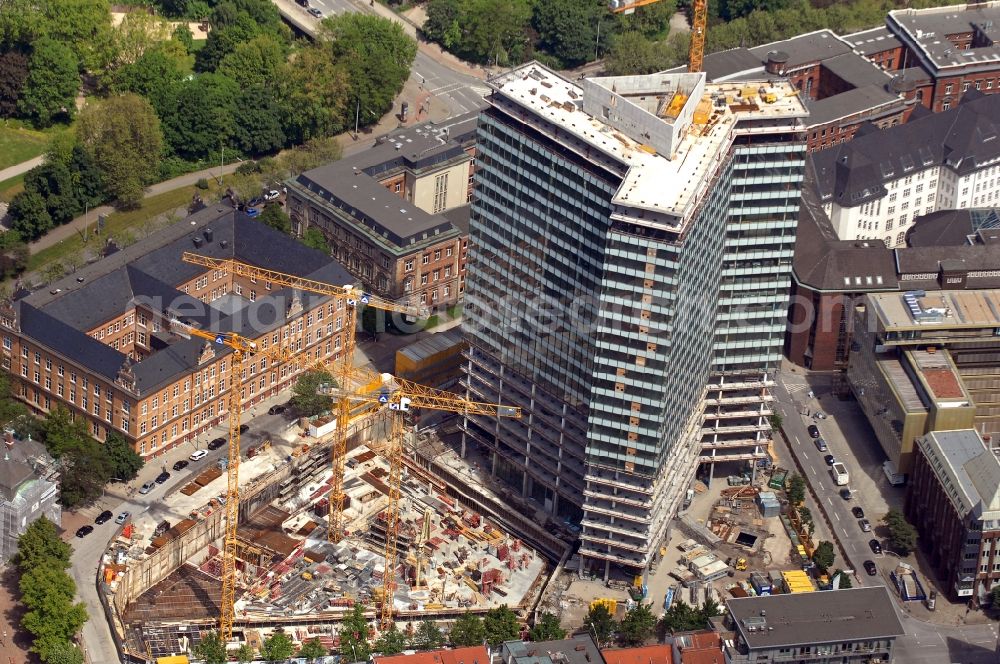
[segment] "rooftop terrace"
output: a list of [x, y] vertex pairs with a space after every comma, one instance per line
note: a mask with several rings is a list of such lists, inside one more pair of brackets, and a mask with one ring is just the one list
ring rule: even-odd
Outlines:
[[921, 291], [913, 291], [906, 293], [882, 293], [870, 295], [872, 304], [882, 326], [888, 331], [897, 329], [966, 328], [1000, 327], [1000, 289], [969, 291], [939, 291], [928, 293]]

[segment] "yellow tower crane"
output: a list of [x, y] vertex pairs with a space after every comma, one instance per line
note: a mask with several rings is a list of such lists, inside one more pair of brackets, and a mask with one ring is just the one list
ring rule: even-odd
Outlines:
[[[423, 307], [389, 301], [359, 290], [350, 285], [337, 286], [306, 278], [255, 266], [231, 259], [221, 259], [185, 252], [182, 257], [183, 261], [215, 270], [223, 270], [234, 276], [253, 278], [281, 286], [333, 297], [347, 306], [342, 306], [345, 315], [342, 356], [332, 372], [341, 385], [348, 385], [354, 367], [355, 337], [358, 305], [374, 307], [386, 311], [397, 312], [416, 318], [427, 316], [427, 309]], [[329, 499], [330, 507], [328, 536], [331, 541], [338, 542], [342, 539], [344, 530], [344, 502], [343, 483], [347, 436], [351, 412], [351, 400], [339, 399], [337, 403], [337, 427], [334, 435], [331, 454], [333, 473]]]
[[692, 0], [692, 19], [689, 50], [689, 58], [688, 73], [695, 73], [703, 71], [703, 62], [707, 23], [707, 0]]
[[[521, 408], [506, 405], [471, 401], [449, 392], [420, 385], [385, 373], [379, 374], [366, 369], [354, 369], [349, 382], [341, 383], [342, 387], [330, 386], [321, 389], [321, 393], [343, 400], [380, 404], [392, 410], [391, 431], [386, 453], [390, 468], [388, 484], [389, 490], [386, 518], [385, 565], [380, 612], [380, 630], [390, 629], [393, 622], [393, 597], [399, 523], [399, 503], [404, 451], [405, 428], [402, 413], [414, 408], [421, 408], [473, 415], [520, 418]], [[342, 386], [363, 385], [360, 389]]]
[[285, 347], [260, 348], [256, 342], [234, 333], [216, 333], [199, 329], [179, 320], [173, 319], [168, 321], [171, 331], [183, 337], [197, 337], [232, 349], [233, 359], [230, 372], [229, 401], [229, 431], [224, 545], [222, 561], [222, 589], [219, 626], [219, 637], [227, 644], [232, 638], [236, 584], [237, 525], [239, 512], [239, 480], [238, 471], [240, 459], [240, 430], [242, 410], [243, 364], [250, 358], [262, 357], [274, 362], [283, 362], [293, 357], [293, 352]]

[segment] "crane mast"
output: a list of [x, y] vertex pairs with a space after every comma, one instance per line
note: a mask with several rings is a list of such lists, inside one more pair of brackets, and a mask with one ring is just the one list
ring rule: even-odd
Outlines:
[[688, 73], [695, 73], [703, 71], [703, 62], [707, 23], [707, 0], [692, 0], [692, 22], [690, 39]]

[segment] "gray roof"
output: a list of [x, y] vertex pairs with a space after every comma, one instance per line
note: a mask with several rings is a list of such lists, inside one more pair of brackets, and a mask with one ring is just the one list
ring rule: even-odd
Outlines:
[[863, 55], [867, 56], [875, 53], [900, 47], [901, 43], [898, 38], [885, 27], [880, 27], [842, 36], [843, 39], [853, 45], [855, 50]]
[[[139, 362], [133, 362], [124, 354], [86, 334], [88, 330], [128, 310], [138, 301], [205, 329], [256, 336], [282, 325], [294, 293], [289, 289], [270, 290], [231, 315], [180, 292], [174, 287], [204, 272], [205, 268], [183, 262], [180, 255], [186, 251], [219, 258], [228, 258], [337, 285], [353, 284], [357, 282], [339, 263], [280, 232], [252, 220], [228, 206], [214, 206], [193, 215], [144, 240], [91, 265], [42, 290], [14, 302], [22, 333], [32, 342], [57, 352], [113, 383], [123, 368], [130, 368], [139, 394], [147, 393], [195, 368], [207, 341], [196, 338], [186, 339], [164, 332], [159, 336], [169, 345]], [[307, 309], [324, 300], [324, 296], [308, 293], [299, 296]], [[229, 347], [212, 345], [215, 353], [230, 353]], [[197, 247], [192, 240], [201, 238]]]
[[784, 40], [762, 45], [749, 49], [751, 53], [757, 55], [762, 62], [766, 60], [767, 54], [772, 51], [781, 51], [787, 54], [789, 58], [785, 67], [790, 70], [812, 63], [826, 60], [835, 56], [851, 52], [853, 47], [829, 29], [822, 29], [813, 32], [800, 35]]
[[517, 664], [603, 664], [605, 660], [600, 650], [594, 642], [589, 633], [583, 632], [571, 636], [565, 639], [539, 642], [509, 641], [502, 643], [501, 657], [506, 663], [511, 656]]
[[901, 636], [904, 632], [887, 589], [883, 586], [870, 587], [809, 593], [782, 594], [769, 596], [728, 599], [726, 604], [734, 620], [735, 627], [751, 649], [759, 649], [858, 641]]
[[980, 163], [1000, 157], [1000, 140], [992, 140], [1000, 136], [1000, 96], [987, 96], [975, 91], [968, 91], [958, 106], [949, 110], [920, 117], [905, 124], [880, 130], [871, 125], [864, 125], [852, 140], [813, 154], [811, 158], [816, 170], [819, 189], [824, 200], [831, 199], [841, 206], [854, 207], [886, 195], [885, 183], [932, 166], [944, 165], [961, 174], [974, 171]]
[[[992, 3], [967, 8], [963, 11], [960, 7], [938, 7], [915, 11], [907, 9], [890, 11], [886, 20], [889, 27], [903, 41], [913, 45], [918, 49], [934, 68], [973, 68], [984, 65], [993, 66], [1000, 58], [1000, 53], [994, 44], [1000, 40], [1000, 7]], [[983, 36], [983, 40], [990, 45], [963, 50], [958, 49], [947, 39], [947, 35], [968, 34], [978, 30]]]
[[54, 462], [43, 445], [36, 441], [15, 439], [11, 446], [0, 442], [0, 492], [5, 500], [10, 501], [16, 497], [18, 487], [27, 482], [44, 476], [46, 469], [52, 466]]
[[[853, 116], [885, 106], [886, 112], [891, 113], [901, 109], [903, 104], [898, 95], [889, 92], [884, 86], [867, 85], [815, 101], [807, 102], [807, 106], [810, 114], [807, 122], [811, 126], [822, 125]], [[868, 117], [879, 117], [874, 114]]]
[[[718, 81], [740, 73], [748, 74], [752, 72], [759, 73], [763, 71], [763, 62], [760, 57], [746, 48], [737, 48], [708, 54], [704, 58], [704, 69], [709, 80]], [[686, 71], [686, 66], [679, 69]]]
[[451, 230], [451, 223], [445, 216], [425, 212], [409, 201], [390, 191], [375, 179], [379, 174], [404, 167], [416, 170], [461, 157], [474, 142], [478, 113], [468, 113], [441, 123], [429, 123], [396, 131], [371, 148], [351, 157], [327, 164], [301, 174], [290, 184], [308, 191], [359, 220], [369, 229], [402, 247], [430, 236]]
[[889, 83], [892, 77], [886, 72], [864, 58], [853, 52], [849, 52], [836, 56], [827, 58], [822, 61], [822, 66], [844, 81], [856, 87], [871, 85], [883, 87]]
[[[896, 249], [895, 251], [899, 274], [937, 273], [943, 260], [949, 260], [959, 262], [969, 271], [991, 271], [1000, 269], [1000, 254], [993, 246], [976, 244], [960, 246], [926, 246]], [[976, 287], [985, 287], [983, 284]]]
[[471, 205], [464, 205], [444, 211], [442, 214], [446, 218], [465, 235], [469, 234], [470, 223]]
[[918, 446], [930, 462], [933, 471], [942, 481], [956, 510], [963, 519], [970, 514], [992, 520], [1000, 517], [1000, 459], [988, 449], [977, 431], [973, 429], [931, 432], [918, 440]]
[[995, 231], [1000, 228], [1000, 208], [967, 208], [965, 209], [941, 210], [917, 217], [913, 226], [907, 234], [907, 244], [912, 247], [933, 246], [960, 246], [967, 245], [974, 241], [983, 241], [996, 234], [995, 232], [989, 234], [981, 240], [977, 235], [978, 231]]

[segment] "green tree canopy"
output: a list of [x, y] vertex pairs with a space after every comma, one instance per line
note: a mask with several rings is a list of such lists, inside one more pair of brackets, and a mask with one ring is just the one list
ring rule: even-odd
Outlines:
[[70, 545], [62, 541], [54, 524], [43, 516], [32, 522], [18, 539], [18, 551], [15, 557], [15, 561], [22, 573], [39, 566], [54, 567], [60, 569], [68, 569], [72, 552]]
[[21, 236], [29, 240], [33, 240], [39, 237], [53, 227], [53, 221], [47, 209], [45, 200], [37, 191], [25, 191], [19, 193], [12, 199], [8, 212], [11, 218], [11, 228]]
[[194, 647], [194, 652], [195, 656], [203, 660], [208, 664], [225, 664], [228, 660], [226, 648], [226, 644], [222, 641], [217, 632], [213, 631], [204, 635]]
[[287, 234], [290, 233], [291, 227], [290, 217], [277, 205], [269, 205], [264, 208], [259, 217], [259, 221], [270, 227]]
[[18, 105], [19, 111], [37, 126], [42, 128], [50, 126], [57, 121], [72, 118], [75, 113], [75, 99], [80, 83], [77, 56], [69, 46], [50, 38], [44, 38], [35, 42], [29, 64], [28, 75], [23, 85]]
[[0, 47], [0, 117], [14, 117], [18, 109], [18, 100], [21, 95], [23, 87], [28, 77], [30, 59], [26, 49], [19, 46], [5, 48]]
[[303, 235], [302, 239], [302, 243], [311, 248], [325, 253], [329, 253], [329, 246], [326, 238], [320, 230], [313, 226], [309, 226]]
[[75, 644], [68, 642], [57, 644], [48, 649], [46, 664], [84, 664], [84, 654]]
[[138, 455], [122, 435], [116, 432], [110, 432], [107, 437], [104, 444], [106, 453], [111, 467], [112, 477], [124, 481], [133, 480], [144, 465], [142, 457]]
[[298, 378], [293, 388], [292, 405], [305, 416], [309, 417], [330, 410], [332, 406], [332, 398], [316, 393], [322, 383], [335, 383], [333, 377], [329, 372], [321, 370], [314, 370], [305, 373]]
[[233, 141], [238, 149], [246, 154], [254, 156], [275, 152], [287, 144], [287, 139], [284, 129], [284, 118], [285, 108], [272, 89], [260, 87], [250, 87], [242, 90], [236, 106], [236, 115], [233, 131]]
[[412, 640], [412, 646], [418, 650], [432, 650], [440, 648], [444, 642], [444, 637], [439, 627], [434, 621], [428, 620], [424, 620], [418, 626]]
[[802, 504], [805, 498], [805, 494], [806, 484], [804, 478], [798, 474], [794, 474], [789, 478], [787, 486], [787, 494], [789, 502], [794, 506], [798, 506]]
[[333, 136], [343, 131], [347, 124], [348, 105], [351, 113], [350, 123], [353, 127], [354, 102], [348, 103], [350, 97], [348, 72], [345, 65], [335, 61], [329, 42], [318, 42], [300, 49], [294, 56], [291, 61], [283, 66], [279, 78], [279, 95], [285, 105], [283, 128], [290, 142], [299, 143], [317, 137]]
[[303, 643], [298, 653], [298, 657], [303, 657], [311, 662], [328, 654], [327, 650], [322, 644], [318, 638], [313, 638]]
[[406, 637], [393, 625], [392, 627], [381, 634], [373, 646], [373, 652], [379, 653], [384, 656], [388, 656], [401, 653], [406, 647]]
[[48, 38], [66, 45], [75, 51], [77, 61], [81, 61], [87, 70], [99, 74], [108, 63], [112, 53], [112, 30], [109, 0], [50, 0], [41, 4], [44, 14], [45, 33]]
[[238, 100], [240, 96], [239, 86], [230, 78], [217, 74], [204, 74], [191, 80], [184, 81], [178, 88], [171, 107], [162, 118], [164, 135], [174, 152], [187, 159], [202, 158], [228, 144], [234, 132]]
[[607, 606], [603, 604], [594, 604], [590, 609], [584, 622], [584, 627], [593, 634], [599, 645], [606, 644], [611, 638], [617, 628], [617, 624]]
[[905, 556], [915, 549], [918, 537], [918, 532], [906, 519], [902, 512], [896, 509], [890, 509], [882, 521], [889, 527], [889, 537], [890, 545], [894, 551], [900, 555]]
[[168, 110], [179, 85], [184, 78], [184, 69], [181, 62], [165, 48], [154, 47], [142, 54], [139, 58], [115, 71], [110, 83], [111, 90], [119, 94], [129, 92], [144, 96], [162, 118]]
[[364, 614], [365, 606], [356, 603], [352, 610], [341, 623], [339, 632], [340, 638], [340, 655], [343, 660], [351, 662], [367, 662], [371, 653], [371, 645], [369, 641], [369, 628], [368, 621]]
[[282, 22], [276, 6], [267, 0], [223, 0], [214, 7], [211, 19], [212, 29], [203, 48], [198, 51], [195, 64], [198, 71], [215, 71], [225, 57], [236, 50], [242, 44], [246, 44], [259, 35], [269, 34], [286, 43], [290, 40], [290, 31]]
[[110, 195], [127, 207], [135, 206], [143, 199], [145, 186], [155, 181], [158, 177], [163, 140], [159, 119], [148, 101], [134, 94], [124, 94], [88, 104], [81, 113], [77, 125], [77, 134], [83, 146], [89, 151], [102, 174]]
[[232, 52], [225, 55], [220, 62], [217, 72], [230, 77], [244, 89], [255, 88], [266, 89], [271, 96], [278, 83], [279, 73], [287, 59], [287, 46], [273, 34], [260, 34], [247, 42], [238, 44]]
[[821, 571], [825, 572], [833, 565], [835, 558], [835, 552], [833, 543], [826, 541], [821, 541], [814, 552], [812, 559], [813, 561]]
[[449, 641], [453, 646], [460, 647], [468, 647], [482, 645], [486, 639], [486, 633], [483, 624], [483, 620], [474, 614], [466, 613], [457, 619], [449, 633]]
[[76, 585], [72, 578], [57, 564], [52, 564], [52, 559], [47, 559], [44, 564], [37, 565], [23, 571], [19, 581], [19, 588], [21, 595], [21, 601], [28, 607], [39, 607], [52, 600], [61, 600], [67, 602], [71, 602], [76, 592]]
[[619, 635], [622, 644], [626, 646], [638, 646], [644, 644], [653, 634], [657, 623], [657, 619], [652, 612], [650, 605], [640, 603], [627, 612], [620, 624]]
[[293, 642], [289, 636], [281, 631], [277, 631], [263, 641], [260, 651], [261, 658], [270, 661], [283, 661], [289, 659], [295, 652], [295, 648]]
[[497, 646], [506, 641], [518, 639], [520, 631], [520, 623], [515, 613], [505, 605], [487, 611], [483, 618], [483, 626], [488, 644]]
[[529, 632], [529, 637], [531, 641], [542, 641], [557, 640], [565, 638], [566, 632], [560, 625], [559, 619], [553, 614], [549, 612], [543, 612], [539, 619]]
[[533, 24], [539, 35], [539, 46], [558, 59], [566, 67], [576, 67], [594, 59], [597, 48], [597, 30], [600, 23], [606, 31], [613, 25], [613, 17], [605, 0], [550, 0], [534, 4]]

